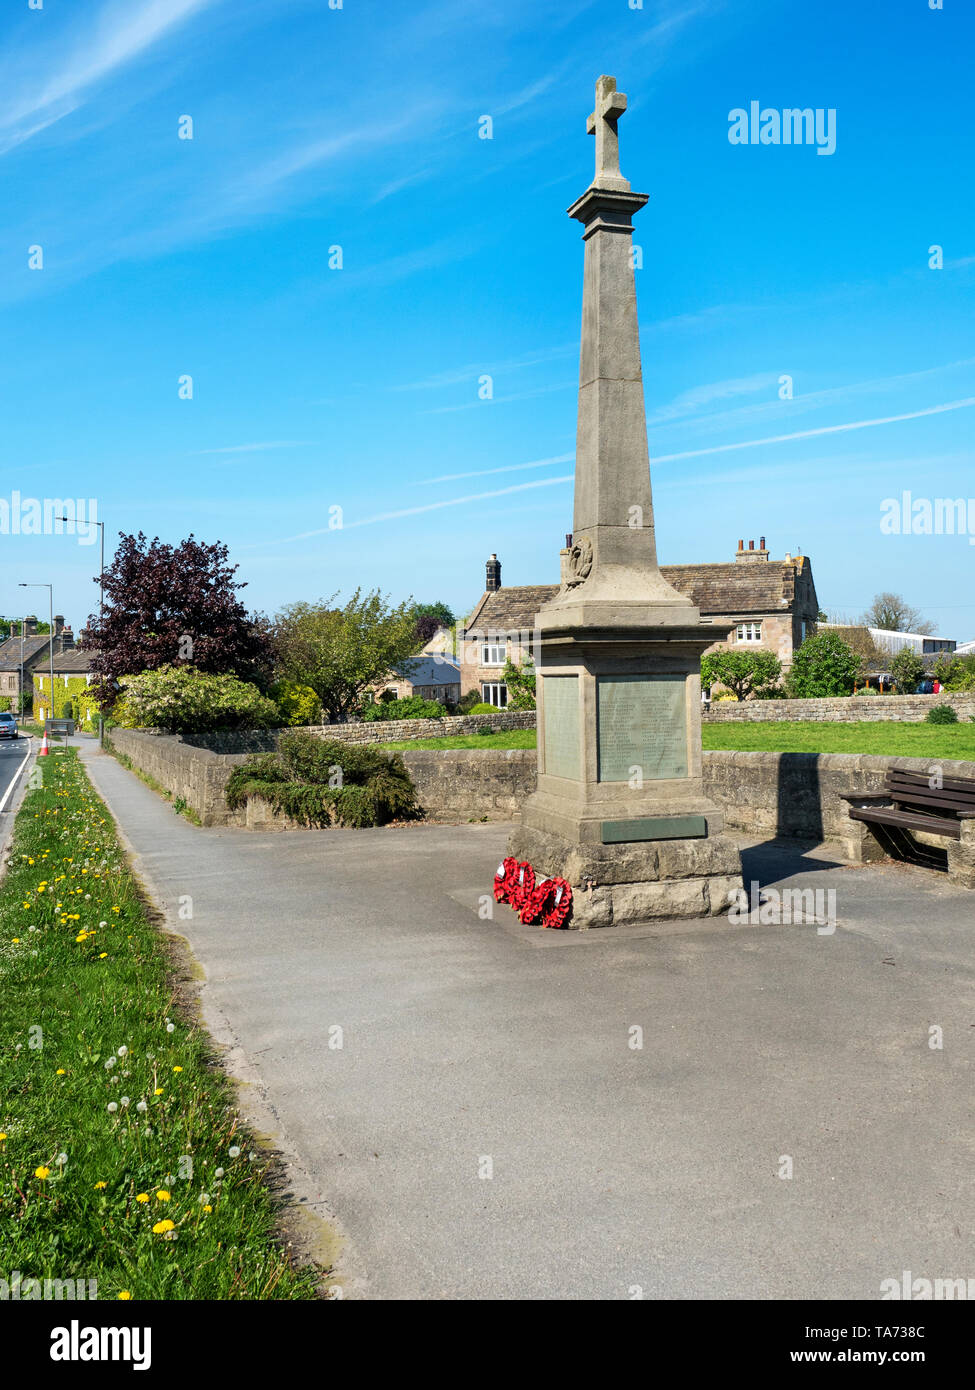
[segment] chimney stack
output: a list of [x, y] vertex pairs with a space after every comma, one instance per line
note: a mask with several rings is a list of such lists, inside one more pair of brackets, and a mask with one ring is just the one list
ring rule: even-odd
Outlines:
[[75, 640], [73, 632], [70, 626], [64, 626], [59, 634], [60, 649], [62, 653], [72, 650], [75, 646]]
[[486, 564], [486, 590], [489, 592], [497, 592], [501, 587], [501, 564], [496, 554], [492, 554]]
[[30, 615], [25, 617], [22, 624], [24, 636], [33, 636], [37, 635], [38, 620], [35, 615]]
[[64, 615], [54, 615], [53, 623], [54, 621], [54, 636], [59, 636], [63, 630], [65, 625]]
[[749, 540], [747, 550], [744, 546], [743, 540], [739, 540], [737, 553], [735, 558], [737, 562], [747, 562], [768, 561], [769, 553], [766, 547], [766, 540], [764, 536], [760, 540], [759, 548], [756, 548], [754, 539]]

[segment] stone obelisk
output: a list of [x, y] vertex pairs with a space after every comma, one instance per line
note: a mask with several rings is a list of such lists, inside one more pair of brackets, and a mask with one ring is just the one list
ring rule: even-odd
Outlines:
[[567, 212], [584, 226], [585, 253], [573, 537], [559, 592], [537, 615], [538, 784], [510, 841], [509, 853], [532, 863], [537, 876], [559, 874], [573, 885], [572, 928], [633, 924], [656, 919], [715, 915], [728, 909], [730, 893], [741, 886], [740, 855], [702, 786], [700, 655], [726, 635], [731, 627], [702, 620], [698, 608], [664, 579], [657, 562], [632, 250], [632, 218], [648, 201], [647, 195], [634, 193], [620, 171], [617, 124], [627, 105], [613, 78], [601, 76], [588, 126], [597, 144], [594, 182]]

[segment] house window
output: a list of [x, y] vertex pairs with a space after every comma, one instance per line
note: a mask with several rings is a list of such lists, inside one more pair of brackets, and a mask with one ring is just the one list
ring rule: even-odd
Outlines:
[[505, 683], [483, 683], [482, 688], [482, 700], [499, 708], [505, 708], [507, 704], [508, 693]]
[[481, 653], [482, 665], [489, 666], [501, 666], [505, 665], [507, 646], [507, 638], [501, 638], [482, 643], [482, 649]]
[[746, 622], [737, 625], [737, 641], [747, 643], [760, 643], [762, 639], [762, 626], [761, 622]]

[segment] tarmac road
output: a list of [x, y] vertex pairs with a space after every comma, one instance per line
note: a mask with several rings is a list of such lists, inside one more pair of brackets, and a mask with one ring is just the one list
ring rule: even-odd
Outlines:
[[0, 853], [5, 848], [13, 822], [17, 802], [21, 770], [25, 768], [28, 755], [32, 748], [32, 740], [28, 737], [19, 737], [15, 740], [3, 739], [0, 743], [0, 809]]

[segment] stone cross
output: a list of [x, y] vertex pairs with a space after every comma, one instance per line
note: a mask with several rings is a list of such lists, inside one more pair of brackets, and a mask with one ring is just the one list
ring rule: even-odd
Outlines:
[[596, 137], [595, 184], [601, 183], [604, 178], [615, 181], [624, 181], [620, 170], [617, 121], [626, 109], [627, 97], [616, 90], [615, 77], [603, 75], [597, 80], [595, 109], [587, 120], [587, 131]]

